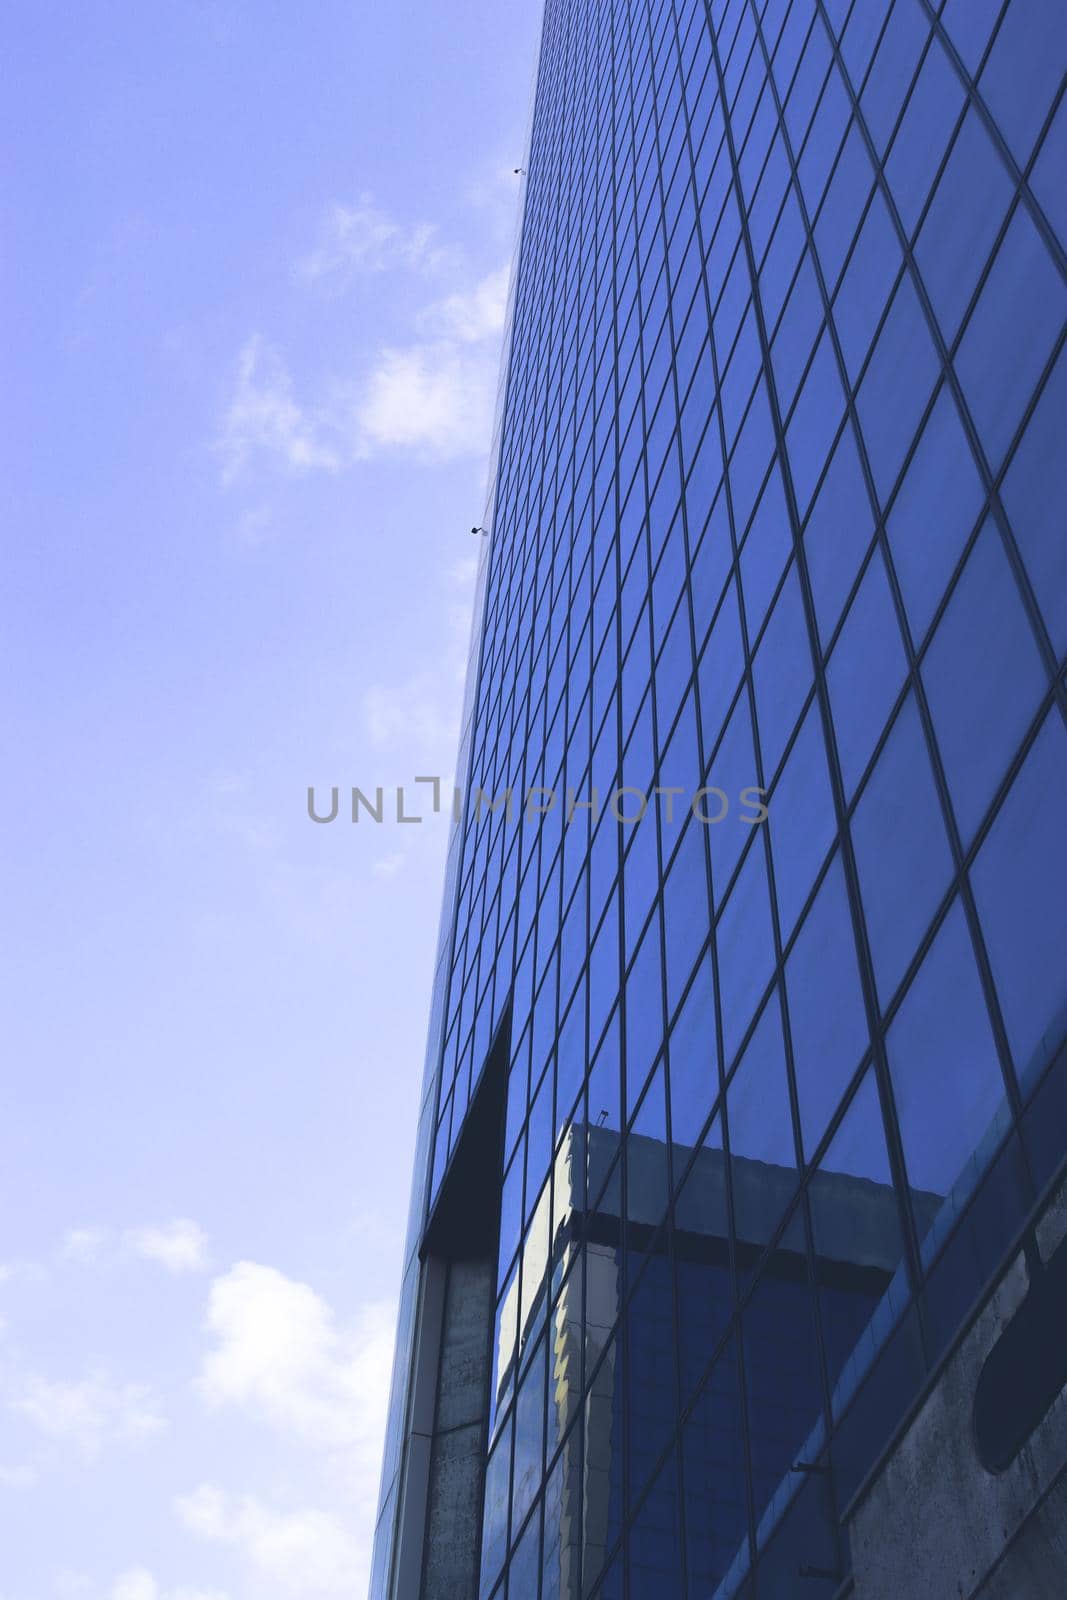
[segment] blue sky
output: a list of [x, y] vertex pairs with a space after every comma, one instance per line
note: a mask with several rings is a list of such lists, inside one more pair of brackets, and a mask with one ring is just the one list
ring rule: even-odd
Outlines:
[[487, 448], [540, 8], [231, 0], [69, 6], [36, 0], [6, 8], [3, 206], [5, 574], [0, 702], [10, 758], [3, 798], [3, 1098], [0, 1119], [0, 1598], [19, 1600], [273, 1600], [363, 1593], [445, 843], [445, 824], [315, 827], [306, 819], [306, 786], [389, 784], [452, 768]]

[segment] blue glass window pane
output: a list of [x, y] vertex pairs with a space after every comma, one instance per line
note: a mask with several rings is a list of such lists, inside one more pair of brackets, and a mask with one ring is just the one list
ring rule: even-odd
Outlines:
[[888, 209], [880, 193], [875, 193], [843, 276], [833, 307], [833, 316], [850, 382], [855, 388], [902, 262], [902, 253]]
[[502, 1286], [498, 1283], [498, 1302], [495, 1315], [493, 1338], [493, 1368], [490, 1392], [490, 1441], [495, 1436], [497, 1417], [509, 1403], [514, 1391], [515, 1369], [518, 1353], [518, 1283], [519, 1265], [516, 1261]]
[[1058, 710], [1052, 709], [980, 851], [971, 877], [1016, 1071], [1027, 1086], [1062, 1041], [1067, 1024], [1067, 842], [1063, 822], [1063, 798], [1067, 791], [1067, 734]]
[[965, 89], [936, 37], [926, 55], [903, 119], [892, 145], [886, 165], [886, 176], [905, 229], [910, 237], [914, 231], [963, 103]]
[[991, 32], [1003, 8], [1003, 0], [947, 0], [942, 16], [943, 25], [971, 75], [976, 74], [988, 47]]
[[654, 915], [643, 937], [632, 967], [627, 976], [625, 994], [626, 1018], [626, 1078], [627, 1116], [631, 1113], [664, 1036], [659, 917]]
[[867, 71], [887, 14], [891, 0], [871, 0], [865, 5], [853, 5], [842, 38], [842, 53], [846, 68], [856, 89], [860, 88]]
[[727, 1064], [732, 1062], [761, 995], [769, 980], [773, 963], [773, 941], [765, 858], [762, 839], [755, 837], [718, 923], [717, 950], [722, 1016], [724, 1058]]
[[975, 109], [969, 109], [934, 195], [933, 201], [917, 240], [916, 255], [922, 276], [947, 343], [952, 342], [988, 257], [1013, 192], [1010, 178]]
[[764, 779], [769, 783], [779, 765], [782, 754], [813, 681], [812, 658], [797, 569], [794, 563], [780, 592], [755, 655], [753, 670]]
[[512, 1556], [508, 1570], [509, 1593], [536, 1595], [540, 1560], [540, 1515], [538, 1511], [530, 1520]]
[[819, 1304], [829, 1384], [833, 1390], [853, 1357], [851, 1377], [834, 1393], [833, 1406], [836, 1415], [856, 1383], [856, 1365], [863, 1371], [893, 1324], [885, 1295], [902, 1262], [903, 1246], [897, 1198], [892, 1182], [878, 1092], [873, 1070], [868, 1069], [842, 1120], [809, 1187], [813, 1235], [819, 1275]]
[[762, 266], [760, 277], [761, 300], [767, 327], [770, 331], [776, 327], [804, 242], [803, 223], [795, 193], [791, 189]]
[[795, 1169], [796, 1161], [780, 1007], [776, 993], [772, 991], [727, 1090], [727, 1109], [730, 1151], [734, 1160]]
[[855, 235], [857, 224], [873, 185], [873, 171], [865, 142], [857, 124], [853, 122], [838, 159], [836, 168], [828, 186], [814, 232], [826, 288], [832, 293]]
[[906, 676], [907, 664], [884, 564], [880, 553], [876, 551], [860, 584], [831, 657], [827, 673], [839, 759], [847, 798], [853, 793], [868, 762]]
[[[758, 784], [749, 699], [744, 691], [739, 698], [722, 740], [712, 759], [707, 783], [721, 791], [729, 807], [719, 821], [707, 824], [710, 846], [713, 893], [721, 904], [741, 853], [751, 834], [751, 826], [743, 821], [739, 799], [742, 789]], [[713, 817], [722, 812], [724, 801], [715, 795], [708, 795], [703, 802], [703, 814]]]
[[523, 1189], [525, 1166], [525, 1144], [521, 1141], [503, 1181], [499, 1238], [499, 1259], [498, 1287], [517, 1250], [521, 1234], [523, 1218]]
[[1006, 1106], [1005, 1087], [964, 911], [956, 900], [907, 993], [889, 1031], [887, 1046], [894, 1098], [916, 1221], [922, 1234], [968, 1167], [977, 1172], [984, 1139], [997, 1132]]
[[543, 1449], [545, 1405], [545, 1340], [543, 1335], [539, 1340], [530, 1363], [520, 1383], [514, 1416], [515, 1443], [512, 1497], [512, 1529], [519, 1525], [529, 1509], [540, 1482], [543, 1469]]
[[916, 292], [909, 277], [905, 276], [898, 286], [859, 391], [858, 411], [876, 488], [883, 505], [887, 502], [930, 396], [939, 370], [936, 352]]
[[805, 516], [839, 427], [844, 408], [844, 396], [830, 335], [824, 330], [786, 431], [786, 439], [799, 516]]
[[[697, 537], [704, 525], [723, 477], [723, 460], [720, 431], [717, 414], [712, 410], [684, 490], [686, 512], [691, 541]], [[711, 400], [710, 389], [699, 402], [707, 412]], [[697, 384], [701, 386], [702, 380], [698, 373]]]
[[626, 1170], [626, 1209], [628, 1220], [656, 1228], [664, 1218], [669, 1200], [669, 1177], [667, 1163], [667, 1124], [665, 1068], [662, 1060], [653, 1072], [633, 1119], [627, 1142], [628, 1156]]
[[[736, 1336], [730, 1334], [685, 1424], [683, 1434], [683, 1453], [687, 1566], [689, 1581], [688, 1600], [714, 1594], [720, 1581], [744, 1545], [747, 1535], [747, 1473]], [[680, 1309], [683, 1332], [687, 1326], [686, 1305]]]
[[869, 1042], [858, 964], [840, 856], [836, 857], [803, 924], [786, 964], [786, 982], [804, 1155], [810, 1159]]
[[[664, 1600], [665, 1595], [682, 1593], [682, 1560], [678, 1462], [673, 1448], [645, 1497], [629, 1530], [629, 1600]], [[643, 1412], [637, 1409], [632, 1415], [638, 1420]], [[636, 1370], [631, 1361], [631, 1374]], [[639, 1429], [639, 1420], [633, 1425]]]
[[510, 1415], [486, 1468], [482, 1542], [480, 1596], [488, 1596], [503, 1563], [507, 1545], [511, 1452], [511, 1436], [512, 1420]]
[[1002, 498], [1054, 647], [1060, 659], [1067, 651], [1067, 540], [1064, 536], [1064, 507], [1067, 503], [1067, 450], [1064, 439], [1064, 418], [1067, 414], [1067, 348], [1060, 355], [1008, 471], [1002, 487]]
[[922, 672], [941, 755], [963, 844], [967, 847], [1048, 686], [1046, 676], [996, 527], [990, 520], [981, 531], [926, 654]]
[[883, 154], [901, 109], [929, 32], [929, 22], [919, 6], [897, 3], [894, 7], [876, 53], [861, 99], [861, 109], [879, 151]]
[[550, 1066], [546, 1071], [535, 1093], [528, 1124], [526, 1174], [526, 1218], [531, 1215], [550, 1167], [553, 1144], [553, 1074]]
[[835, 836], [836, 822], [819, 703], [812, 703], [768, 805], [771, 845], [782, 940], [788, 942], [803, 904]]
[[926, 743], [913, 697], [909, 696], [894, 726], [855, 812], [852, 833], [877, 989], [883, 1008], [889, 1004], [951, 878], [952, 860]]
[[[657, 785], [664, 790], [681, 789], [681, 794], [664, 793], [654, 796], [661, 832], [661, 844], [664, 862], [669, 861], [677, 846], [688, 816], [692, 796], [699, 784], [701, 765], [698, 745], [695, 697], [691, 692], [687, 697], [663, 754]], [[661, 724], [660, 735], [662, 739], [664, 731]]]
[[605, 1022], [619, 992], [619, 931], [617, 894], [613, 894], [606, 915], [594, 940], [590, 956], [589, 973], [590, 1037], [594, 1042], [599, 1038]]
[[609, 1024], [590, 1070], [587, 1087], [587, 1119], [591, 1126], [600, 1126], [619, 1131], [622, 1126], [622, 1092], [619, 1041], [619, 1014], [616, 1010]]
[[1067, 305], [1067, 289], [1028, 213], [1020, 206], [1015, 213], [956, 356], [957, 371], [993, 470], [998, 469], [1063, 326]]
[[772, 357], [779, 402], [784, 415], [791, 409], [822, 321], [822, 304], [816, 277], [810, 254], [806, 254], [794, 283], [772, 344]]
[[695, 818], [689, 817], [678, 852], [669, 870], [664, 889], [665, 959], [666, 963], [668, 1016], [673, 1014], [710, 927], [704, 828]]
[[804, 541], [817, 625], [824, 650], [828, 646], [864, 555], [869, 547], [874, 528], [873, 517], [853, 429], [847, 424], [835, 448], [827, 474], [821, 485], [805, 530]]
[[[724, 492], [719, 497], [706, 529], [693, 557], [690, 575], [690, 585], [693, 617], [698, 656], [721, 598], [733, 558], [727, 513], [726, 497]], [[699, 532], [690, 525], [690, 541], [694, 540]]]
[[700, 712], [705, 756], [709, 755], [717, 742], [740, 680], [744, 665], [739, 608], [735, 583], [731, 581], [725, 594], [698, 665], [697, 677], [700, 699]]
[[646, 921], [659, 880], [656, 816], [651, 804], [641, 817], [638, 794], [623, 796], [620, 808], [634, 820], [620, 827], [627, 850], [624, 866], [624, 940], [625, 962], [629, 964]]
[[[791, 1490], [790, 1470], [821, 1415], [822, 1397], [812, 1291], [805, 1276], [771, 1268], [764, 1274], [742, 1316], [745, 1381], [751, 1457], [751, 1483], [757, 1521], [776, 1493]], [[795, 1259], [795, 1250], [779, 1252], [791, 1265]]]
[[572, 1433], [569, 1443], [560, 1454], [549, 1476], [544, 1495], [544, 1532], [541, 1561], [541, 1600], [569, 1600], [579, 1587], [578, 1563], [580, 1546], [577, 1529], [566, 1496], [567, 1481], [576, 1464], [578, 1445], [576, 1433]]
[[669, 1088], [672, 1142], [683, 1147], [694, 1147], [709, 1116], [718, 1090], [718, 1059], [711, 960], [706, 955], [702, 960], [671, 1032], [669, 1042]]
[[832, 164], [842, 141], [851, 114], [850, 101], [839, 74], [832, 70], [826, 82], [808, 139], [798, 161], [798, 175], [809, 215], [814, 215], [821, 201]]
[[1064, 174], [1067, 169], [1067, 96], [1061, 102], [1052, 125], [1046, 134], [1031, 177], [1031, 186], [1061, 244], [1067, 246], [1067, 185], [1064, 181]]
[[978, 85], [1020, 166], [1026, 166], [1036, 138], [1062, 80], [1063, 63], [1067, 52], [1067, 14], [1059, 0], [1014, 0], [1006, 11]]
[[982, 483], [950, 390], [945, 386], [938, 396], [890, 513], [887, 528], [891, 552], [915, 645], [921, 644], [968, 537], [972, 533], [985, 498]]
[[755, 638], [763, 623], [771, 599], [792, 548], [792, 537], [789, 516], [777, 462], [771, 471], [740, 553], [740, 569], [747, 625], [750, 639]]

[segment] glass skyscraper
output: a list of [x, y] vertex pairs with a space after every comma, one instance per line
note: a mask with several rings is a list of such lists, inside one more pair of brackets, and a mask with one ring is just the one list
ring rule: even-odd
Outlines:
[[[482, 566], [425, 1075], [371, 1596], [539, 1600], [875, 1595], [863, 1506], [896, 1473], [933, 1394], [949, 1419], [941, 1457], [1002, 1484], [1066, 1378], [1027, 1355], [1025, 1319], [1004, 1313], [1008, 1356], [1034, 1377], [1030, 1424], [997, 1401], [998, 1343], [972, 1417], [948, 1406], [965, 1336], [1010, 1266], [1031, 1323], [1067, 1269], [1056, 1218], [1067, 1150], [1067, 149], [1067, 6], [1050, 0], [547, 0]], [[903, 1564], [894, 1595], [964, 1594]]]

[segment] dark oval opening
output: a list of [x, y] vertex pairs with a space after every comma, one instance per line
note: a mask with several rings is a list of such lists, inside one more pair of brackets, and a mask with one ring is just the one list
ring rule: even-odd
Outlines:
[[989, 1473], [1002, 1472], [1010, 1465], [1067, 1383], [1067, 1239], [1058, 1248], [1047, 1267], [1033, 1283], [1022, 1305], [986, 1359], [976, 1387], [973, 1412], [974, 1433], [979, 1460]]

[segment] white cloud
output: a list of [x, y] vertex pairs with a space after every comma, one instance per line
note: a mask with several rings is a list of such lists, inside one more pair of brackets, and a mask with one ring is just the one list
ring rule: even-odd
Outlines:
[[91, 1264], [99, 1259], [107, 1239], [106, 1231], [101, 1228], [93, 1226], [70, 1229], [65, 1233], [61, 1252], [64, 1258], [83, 1264]]
[[207, 1263], [207, 1235], [199, 1225], [190, 1219], [182, 1218], [163, 1225], [141, 1227], [128, 1230], [124, 1236], [128, 1249], [147, 1260], [157, 1262], [172, 1273], [178, 1273], [203, 1270]]
[[396, 876], [403, 868], [406, 858], [404, 852], [395, 852], [374, 862], [371, 869], [374, 876], [384, 880], [388, 880]]
[[302, 473], [315, 469], [337, 472], [342, 461], [320, 417], [305, 412], [293, 397], [291, 377], [278, 353], [266, 345], [259, 335], [252, 335], [239, 355], [236, 387], [216, 440], [216, 448], [221, 458], [223, 481], [228, 484], [240, 477], [253, 457], [262, 454], [281, 462], [291, 472]]
[[355, 409], [357, 457], [365, 459], [386, 450], [408, 451], [442, 460], [487, 453], [491, 439], [497, 363], [496, 351], [447, 339], [383, 349], [358, 396]]
[[112, 1586], [110, 1600], [158, 1600], [159, 1588], [152, 1574], [145, 1569], [139, 1568], [127, 1572], [121, 1575]]
[[160, 1264], [173, 1273], [203, 1270], [207, 1264], [207, 1235], [197, 1223], [187, 1218], [178, 1218], [166, 1223], [127, 1228], [122, 1234], [99, 1227], [82, 1227], [69, 1230], [64, 1237], [61, 1254], [64, 1259], [83, 1265], [93, 1265], [105, 1260], [115, 1261], [121, 1252]]
[[505, 317], [509, 270], [506, 266], [487, 275], [470, 290], [453, 293], [424, 309], [418, 318], [419, 330], [430, 337], [403, 347], [384, 348], [360, 394], [356, 409], [358, 452], [365, 457], [384, 449], [407, 449], [444, 459], [487, 452], [491, 439], [501, 338]]
[[430, 333], [468, 343], [499, 338], [504, 328], [511, 268], [504, 265], [486, 276], [469, 291], [453, 293], [430, 306], [420, 315], [420, 326]]
[[[311, 1508], [288, 1512], [277, 1511], [251, 1496], [233, 1497], [211, 1484], [204, 1484], [175, 1502], [175, 1508], [181, 1522], [191, 1532], [208, 1541], [235, 1546], [258, 1572], [307, 1600], [315, 1596], [345, 1593], [355, 1596], [365, 1585], [368, 1572], [366, 1547], [336, 1516]], [[154, 1600], [147, 1596], [130, 1596], [128, 1600]]]
[[365, 192], [353, 206], [334, 202], [322, 220], [317, 248], [297, 264], [297, 275], [306, 281], [317, 282], [324, 280], [342, 284], [358, 273], [377, 273], [399, 267], [422, 271], [437, 270], [451, 254], [439, 243], [437, 226], [427, 223], [405, 225], [390, 217]]
[[137, 1440], [158, 1432], [166, 1425], [148, 1388], [137, 1384], [116, 1384], [100, 1373], [76, 1382], [52, 1381], [34, 1373], [21, 1379], [10, 1402], [10, 1407], [46, 1435], [71, 1442], [89, 1456], [96, 1455], [105, 1441], [113, 1439]]
[[[457, 289], [425, 306], [412, 318], [416, 338], [382, 344], [355, 377], [335, 376], [320, 383], [320, 399], [312, 405], [299, 401], [282, 355], [255, 334], [240, 351], [235, 388], [214, 441], [226, 485], [246, 476], [253, 461], [273, 462], [288, 473], [301, 474], [316, 470], [332, 473], [385, 452], [399, 451], [439, 460], [486, 454], [490, 446], [510, 269], [502, 266], [467, 288]], [[345, 250], [362, 265], [378, 271], [392, 250], [420, 257], [429, 249], [422, 230], [406, 232], [372, 209], [343, 212]], [[257, 512], [238, 534], [248, 544], [262, 539], [265, 521]]]
[[[459, 702], [445, 708], [440, 674], [418, 673], [402, 683], [394, 685], [371, 685], [362, 696], [362, 708], [365, 725], [373, 745], [379, 749], [402, 747], [413, 752], [421, 764], [416, 771], [433, 771], [432, 759], [440, 755], [452, 759], [458, 735]], [[423, 791], [428, 798], [430, 792], [428, 788]]]
[[212, 1282], [206, 1324], [215, 1344], [204, 1360], [198, 1382], [202, 1394], [215, 1406], [234, 1405], [315, 1445], [352, 1449], [376, 1471], [390, 1375], [394, 1326], [394, 1307], [379, 1302], [363, 1306], [351, 1326], [340, 1327], [329, 1305], [309, 1286], [264, 1265], [243, 1261]]
[[207, 1591], [182, 1587], [164, 1590], [157, 1581], [151, 1571], [141, 1566], [121, 1574], [110, 1589], [109, 1600], [228, 1600], [222, 1592], [215, 1590]]

